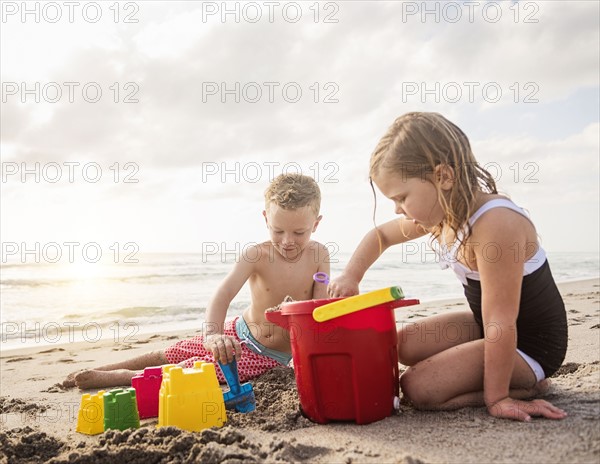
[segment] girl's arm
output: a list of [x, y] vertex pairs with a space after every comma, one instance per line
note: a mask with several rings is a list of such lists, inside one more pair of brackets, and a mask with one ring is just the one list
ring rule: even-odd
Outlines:
[[204, 347], [213, 353], [215, 360], [227, 363], [233, 360], [233, 351], [238, 361], [241, 355], [241, 346], [235, 338], [223, 336], [223, 329], [227, 311], [232, 301], [239, 292], [243, 285], [247, 281], [254, 271], [254, 263], [241, 257], [232, 270], [220, 284], [207, 306], [206, 317], [203, 329]]
[[339, 297], [356, 295], [359, 292], [358, 285], [365, 273], [386, 249], [393, 245], [399, 244], [425, 235], [427, 231], [411, 221], [404, 218], [398, 218], [369, 231], [361, 241], [341, 275], [330, 283], [328, 291], [330, 297]]
[[530, 420], [530, 415], [540, 415], [551, 418], [563, 418], [565, 413], [544, 400], [522, 401], [508, 397], [517, 353], [517, 333], [516, 322], [519, 311], [525, 254], [528, 228], [532, 227], [528, 220], [507, 209], [498, 209], [492, 214], [485, 215], [477, 222], [469, 242], [473, 247], [481, 280], [482, 298], [482, 313], [484, 328], [484, 400], [489, 412], [494, 416], [522, 420]]
[[481, 280], [482, 298], [482, 313], [484, 329], [484, 400], [488, 407], [509, 396], [510, 385], [516, 353], [517, 344], [516, 321], [518, 316], [524, 263], [523, 253], [514, 253], [513, 250], [525, 250], [526, 234], [516, 214], [509, 210], [498, 209], [491, 214], [485, 215], [477, 222], [470, 240], [474, 251]]

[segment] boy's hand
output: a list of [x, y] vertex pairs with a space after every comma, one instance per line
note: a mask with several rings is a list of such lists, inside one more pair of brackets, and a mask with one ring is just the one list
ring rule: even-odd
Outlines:
[[342, 274], [341, 276], [333, 280], [329, 283], [327, 291], [330, 298], [345, 297], [353, 296], [359, 294], [359, 282], [354, 279]]
[[240, 360], [242, 350], [240, 342], [234, 337], [221, 334], [211, 334], [204, 337], [204, 348], [212, 353], [216, 361], [226, 365], [233, 360], [235, 355], [236, 360]]

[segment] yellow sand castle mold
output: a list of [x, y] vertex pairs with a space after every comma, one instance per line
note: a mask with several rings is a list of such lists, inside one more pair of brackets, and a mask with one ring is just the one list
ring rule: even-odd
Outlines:
[[91, 435], [99, 434], [104, 432], [104, 401], [103, 397], [106, 391], [102, 390], [93, 395], [88, 393], [82, 395], [78, 416], [76, 431], [80, 433]]
[[158, 427], [175, 426], [188, 431], [198, 431], [215, 426], [222, 426], [226, 421], [226, 414], [223, 394], [216, 375], [214, 364], [197, 361], [192, 369], [185, 369], [173, 365], [163, 366], [163, 378], [159, 393]]

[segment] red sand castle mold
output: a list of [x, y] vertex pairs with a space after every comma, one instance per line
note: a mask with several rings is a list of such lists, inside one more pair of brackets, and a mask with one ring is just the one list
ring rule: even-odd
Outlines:
[[136, 391], [136, 397], [139, 414], [140, 419], [158, 417], [159, 396], [159, 392], [162, 380], [162, 367], [149, 367], [144, 369], [143, 373], [137, 375], [132, 378], [132, 386]]

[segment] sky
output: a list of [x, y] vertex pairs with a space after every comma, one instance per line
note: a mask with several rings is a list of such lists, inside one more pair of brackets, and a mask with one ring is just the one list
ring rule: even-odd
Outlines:
[[[317, 178], [322, 191], [322, 222], [313, 237], [335, 251], [351, 252], [372, 225], [373, 198], [368, 181], [368, 161], [373, 148], [395, 118], [409, 111], [436, 111], [453, 121], [469, 136], [477, 160], [493, 174], [501, 190], [530, 212], [546, 251], [598, 252], [599, 236], [600, 42], [598, 1], [397, 2], [368, 1], [302, 2], [14, 2], [2, 1], [0, 68], [2, 85], [0, 154], [2, 166], [0, 231], [3, 263], [10, 259], [51, 261], [58, 256], [112, 256], [115, 260], [146, 252], [228, 254], [269, 238], [262, 214], [264, 191], [273, 177], [284, 172], [301, 172]], [[378, 195], [377, 223], [394, 218], [393, 203]]]

